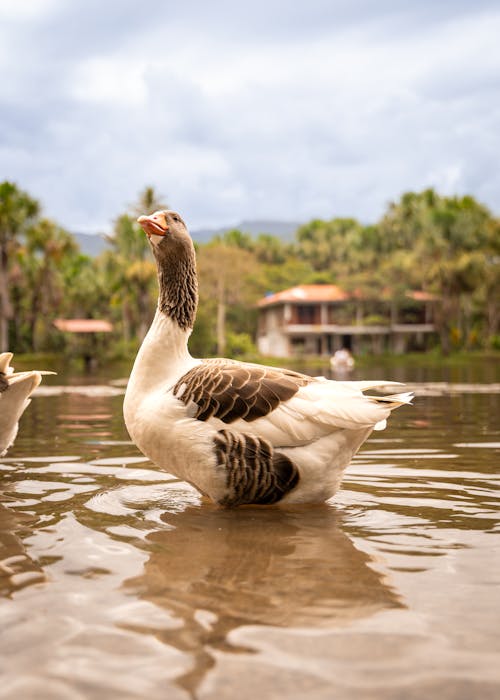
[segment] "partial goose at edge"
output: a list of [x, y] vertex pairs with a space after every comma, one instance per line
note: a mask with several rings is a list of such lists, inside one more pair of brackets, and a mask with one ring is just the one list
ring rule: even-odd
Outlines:
[[10, 363], [13, 357], [11, 352], [0, 353], [0, 456], [4, 455], [12, 445], [17, 435], [19, 419], [30, 402], [30, 396], [40, 383], [44, 374], [55, 374], [55, 372], [45, 371], [37, 371], [15, 372]]

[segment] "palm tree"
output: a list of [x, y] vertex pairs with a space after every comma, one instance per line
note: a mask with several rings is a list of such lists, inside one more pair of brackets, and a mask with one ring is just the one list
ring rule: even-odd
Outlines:
[[490, 212], [472, 197], [442, 197], [430, 189], [420, 193], [405, 193], [398, 203], [392, 204], [379, 226], [388, 262], [387, 268], [394, 275], [397, 271], [394, 261], [404, 252], [403, 257], [407, 263], [404, 275], [409, 284], [413, 282], [438, 294], [442, 301], [437, 310], [437, 320], [443, 352], [448, 353], [451, 349], [452, 332], [457, 338], [467, 335], [466, 330], [470, 323], [471, 296], [483, 284], [486, 277], [486, 257], [484, 253], [492, 230], [492, 218]]
[[29, 316], [29, 320], [32, 349], [36, 352], [39, 348], [39, 332], [44, 325], [46, 336], [50, 331], [50, 322], [57, 316], [65, 298], [65, 281], [63, 272], [68, 259], [79, 254], [79, 248], [73, 236], [49, 219], [43, 219], [27, 229], [25, 239], [31, 277], [31, 306]]
[[20, 235], [24, 233], [28, 225], [35, 219], [39, 211], [39, 203], [25, 192], [19, 189], [15, 184], [5, 180], [0, 185], [0, 352], [6, 351], [8, 343], [8, 322], [12, 315], [12, 307], [8, 285], [9, 258], [12, 254]]
[[148, 215], [154, 213], [155, 211], [169, 209], [169, 205], [163, 201], [163, 197], [156, 192], [153, 186], [149, 185], [144, 188], [144, 189], [139, 195], [138, 201], [132, 208], [132, 212], [138, 216], [143, 214]]
[[105, 255], [105, 264], [113, 290], [112, 303], [120, 303], [122, 311], [123, 340], [128, 341], [135, 333], [141, 341], [144, 337], [151, 321], [151, 296], [154, 292], [154, 282], [156, 278], [156, 268], [151, 258], [147, 239], [142, 230], [135, 220], [139, 214], [150, 214], [159, 209], [167, 209], [168, 205], [157, 194], [152, 186], [148, 186], [141, 192], [137, 203], [131, 207], [132, 215], [125, 213], [118, 217], [115, 222], [113, 232], [107, 239], [113, 250]]
[[329, 271], [334, 267], [339, 268], [339, 266], [348, 267], [351, 260], [351, 251], [359, 246], [358, 242], [364, 229], [355, 219], [345, 218], [337, 218], [329, 221], [316, 219], [298, 229], [296, 236], [298, 242], [297, 251], [302, 257], [311, 262], [316, 271]]

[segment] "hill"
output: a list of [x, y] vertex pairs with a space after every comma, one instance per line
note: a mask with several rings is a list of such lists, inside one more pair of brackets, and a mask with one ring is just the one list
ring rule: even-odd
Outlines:
[[295, 232], [302, 223], [296, 222], [273, 220], [245, 220], [235, 225], [223, 227], [215, 229], [198, 229], [191, 231], [192, 239], [198, 243], [208, 243], [215, 235], [222, 235], [228, 231], [236, 229], [254, 236], [263, 233], [270, 234], [282, 239], [284, 241], [291, 241]]
[[73, 234], [83, 254], [91, 257], [95, 257], [105, 250], [107, 245], [106, 241], [103, 235], [99, 234], [73, 233]]
[[[209, 229], [197, 229], [190, 232], [194, 241], [201, 244], [209, 242], [215, 235], [222, 235], [228, 231], [235, 229], [256, 236], [262, 233], [271, 234], [285, 241], [291, 241], [296, 230], [301, 224], [297, 222], [269, 220], [244, 220], [238, 224], [219, 228]], [[73, 233], [77, 241], [83, 254], [91, 257], [95, 257], [105, 250], [107, 246], [106, 240], [102, 234]]]

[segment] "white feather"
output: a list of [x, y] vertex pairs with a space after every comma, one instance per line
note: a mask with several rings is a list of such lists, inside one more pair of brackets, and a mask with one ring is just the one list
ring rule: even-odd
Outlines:
[[338, 488], [345, 468], [373, 429], [383, 429], [392, 410], [403, 403], [408, 403], [412, 395], [405, 393], [384, 397], [367, 397], [362, 391], [399, 383], [386, 381], [338, 382], [320, 378], [300, 388], [292, 398], [282, 403], [267, 415], [249, 422], [239, 419], [227, 424], [215, 417], [203, 421], [195, 419], [197, 404], [180, 401], [187, 387], [181, 384], [176, 397], [171, 390], [183, 375], [202, 361], [191, 357], [187, 349], [188, 332], [180, 329], [174, 321], [158, 311], [139, 352], [131, 375], [124, 403], [125, 421], [132, 439], [143, 452], [160, 467], [191, 483], [214, 500], [218, 500], [225, 488], [216, 469], [213, 440], [219, 430], [226, 430], [267, 440], [279, 452], [289, 457], [299, 469], [300, 483], [283, 499], [283, 503], [321, 502], [332, 496]]
[[159, 308], [134, 364], [124, 402], [124, 418], [131, 437], [141, 450], [159, 466], [190, 482], [218, 503], [272, 502], [297, 503], [325, 501], [338, 489], [343, 471], [363, 442], [374, 428], [383, 429], [391, 410], [410, 400], [407, 394], [390, 396], [387, 400], [363, 395], [367, 389], [383, 389], [389, 382], [334, 382], [323, 377], [312, 379], [289, 372], [247, 365], [239, 367], [229, 360], [204, 361], [201, 372], [195, 367], [203, 361], [191, 358], [187, 345], [197, 301], [197, 290], [194, 248], [184, 223], [176, 212], [163, 210], [137, 219], [149, 237], [159, 270]]
[[13, 443], [17, 435], [19, 419], [30, 402], [29, 397], [41, 381], [41, 372], [33, 371], [15, 373], [10, 365], [13, 356], [12, 353], [1, 353], [0, 358], [0, 370], [7, 380], [8, 386], [0, 395], [0, 455], [4, 454]]

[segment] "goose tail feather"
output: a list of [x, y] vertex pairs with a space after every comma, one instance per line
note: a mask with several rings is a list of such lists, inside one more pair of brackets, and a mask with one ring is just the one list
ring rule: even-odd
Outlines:
[[380, 396], [373, 396], [365, 395], [365, 397], [378, 403], [385, 404], [385, 407], [392, 410], [402, 405], [408, 404], [412, 404], [414, 396], [413, 392], [405, 392], [397, 394]]

